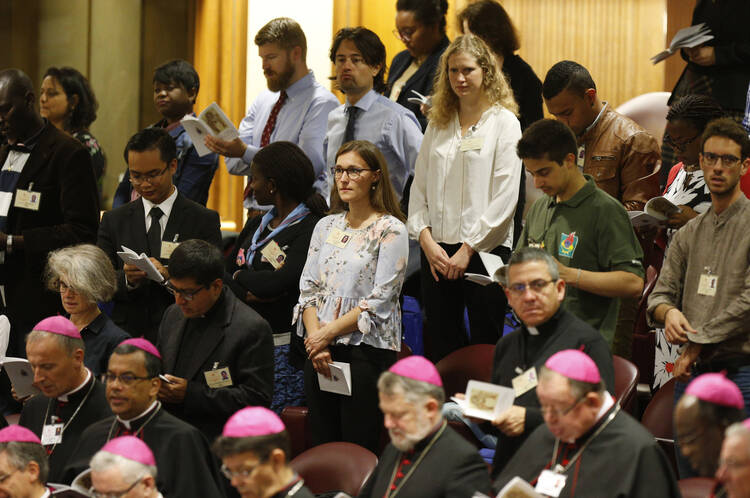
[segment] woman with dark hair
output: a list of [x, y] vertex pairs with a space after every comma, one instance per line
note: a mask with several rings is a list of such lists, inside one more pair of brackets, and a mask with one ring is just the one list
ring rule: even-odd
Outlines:
[[496, 0], [481, 0], [470, 4], [458, 14], [459, 25], [462, 33], [476, 35], [486, 43], [494, 54], [498, 66], [508, 80], [519, 108], [519, 119], [522, 131], [532, 123], [543, 118], [542, 95], [542, 83], [529, 65], [519, 56], [514, 53], [521, 48], [517, 32], [508, 14], [502, 6]]
[[98, 187], [100, 200], [102, 196], [102, 185], [103, 177], [106, 167], [106, 159], [99, 143], [89, 131], [90, 126], [96, 119], [97, 115], [98, 103], [88, 80], [76, 69], [69, 67], [49, 67], [45, 73], [40, 92], [40, 114], [56, 127], [72, 136], [81, 142], [91, 155]]
[[[300, 299], [295, 311], [298, 335], [304, 336], [308, 360], [305, 365], [305, 386], [314, 444], [336, 441], [348, 441], [378, 452], [382, 415], [378, 407], [377, 378], [393, 364], [401, 347], [401, 319], [399, 295], [404, 279], [408, 254], [408, 238], [399, 204], [390, 182], [387, 164], [382, 154], [371, 142], [353, 141], [344, 144], [338, 151], [333, 172], [335, 183], [331, 195], [331, 215], [320, 220], [312, 236], [306, 264], [300, 280]], [[320, 390], [319, 376], [331, 377], [329, 365], [333, 361], [347, 364], [350, 370], [351, 396], [342, 395]]]
[[396, 6], [397, 11], [394, 35], [406, 45], [406, 50], [399, 53], [393, 58], [389, 71], [385, 95], [412, 111], [419, 121], [423, 131], [427, 128], [427, 120], [419, 103], [407, 99], [419, 97], [414, 91], [424, 96], [429, 96], [432, 92], [433, 80], [441, 55], [450, 42], [445, 34], [448, 5], [447, 0], [398, 0]]
[[274, 333], [275, 353], [275, 384], [272, 408], [280, 413], [285, 406], [304, 405], [303, 379], [302, 370], [306, 356], [302, 339], [291, 333], [292, 311], [299, 298], [299, 282], [314, 227], [327, 209], [324, 199], [312, 189], [315, 178], [311, 161], [297, 145], [291, 142], [279, 141], [262, 148], [252, 160], [250, 184], [256, 199], [264, 205], [273, 205], [272, 209], [265, 214], [249, 219], [239, 236], [237, 247], [227, 262], [227, 283], [237, 297], [244, 301], [268, 321]]

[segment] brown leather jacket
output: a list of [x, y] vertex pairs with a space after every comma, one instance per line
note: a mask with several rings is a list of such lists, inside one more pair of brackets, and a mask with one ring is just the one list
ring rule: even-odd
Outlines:
[[578, 139], [579, 146], [585, 144], [585, 152], [583, 172], [593, 177], [598, 187], [622, 202], [627, 210], [640, 210], [650, 198], [660, 195], [658, 180], [658, 166], [660, 159], [660, 151], [657, 141], [635, 122], [611, 109], [606, 103], [606, 108], [595, 126]]

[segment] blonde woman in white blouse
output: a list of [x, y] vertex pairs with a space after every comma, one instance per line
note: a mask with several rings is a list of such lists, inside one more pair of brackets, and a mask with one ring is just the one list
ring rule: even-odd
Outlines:
[[465, 272], [486, 273], [478, 252], [491, 252], [507, 259], [510, 254], [513, 237], [513, 219], [519, 194], [522, 165], [516, 154], [516, 145], [521, 136], [516, 104], [509, 86], [489, 49], [477, 36], [465, 35], [455, 39], [442, 55], [429, 115], [430, 120], [415, 166], [415, 175], [410, 194], [408, 228], [410, 237], [418, 240], [422, 250], [421, 284], [429, 334], [427, 355], [434, 361], [469, 343], [463, 328], [463, 306], [468, 308], [472, 343], [495, 343], [500, 335], [507, 303], [501, 289], [496, 285], [485, 287], [463, 280]]

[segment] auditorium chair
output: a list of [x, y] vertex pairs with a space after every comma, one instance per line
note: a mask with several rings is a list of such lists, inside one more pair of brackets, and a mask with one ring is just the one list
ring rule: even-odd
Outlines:
[[696, 478], [688, 478], [679, 480], [678, 484], [682, 498], [709, 498], [714, 496], [713, 491], [717, 483], [714, 478], [698, 477]]
[[634, 121], [649, 132], [658, 142], [661, 147], [663, 135], [666, 124], [666, 116], [669, 109], [667, 102], [670, 96], [670, 92], [651, 92], [634, 97], [616, 108], [616, 111], [626, 116]]
[[650, 386], [653, 385], [654, 366], [655, 356], [655, 336], [648, 324], [647, 319], [647, 306], [648, 298], [655, 286], [659, 275], [657, 268], [653, 266], [649, 266], [646, 270], [646, 279], [641, 297], [639, 301], [634, 330], [633, 335], [632, 356], [633, 362], [637, 367], [641, 375], [640, 381]]
[[290, 465], [304, 480], [306, 486], [315, 494], [328, 493], [341, 490], [351, 496], [357, 496], [377, 464], [378, 460], [377, 456], [365, 448], [355, 444], [343, 442], [333, 442], [324, 444], [308, 449], [291, 460]]
[[674, 392], [675, 386], [675, 380], [671, 379], [658, 390], [646, 407], [642, 417], [641, 422], [652, 434], [665, 452], [670, 460], [676, 473], [675, 449], [673, 427]]
[[639, 378], [639, 372], [637, 367], [631, 362], [617, 355], [613, 355], [613, 360], [615, 383], [614, 389], [615, 397], [623, 410], [633, 415], [637, 407], [636, 399], [636, 390]]

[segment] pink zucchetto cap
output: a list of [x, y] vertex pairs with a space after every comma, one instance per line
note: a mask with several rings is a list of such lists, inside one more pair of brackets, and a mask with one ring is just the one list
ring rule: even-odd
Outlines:
[[77, 339], [81, 339], [80, 333], [76, 326], [68, 319], [62, 316], [53, 316], [44, 319], [35, 325], [32, 330], [36, 331], [40, 331], [57, 334]]
[[549, 357], [545, 363], [545, 367], [560, 374], [569, 379], [593, 384], [600, 383], [601, 377], [598, 368], [592, 359], [583, 352], [578, 350], [569, 349], [560, 351]]
[[750, 430], [750, 418], [746, 418], [742, 423], [743, 426], [749, 430]]
[[30, 430], [24, 427], [17, 425], [10, 425], [0, 430], [0, 443], [13, 442], [25, 442], [41, 444], [40, 439]]
[[413, 355], [400, 360], [390, 367], [389, 371], [400, 376], [442, 387], [443, 385], [441, 378], [434, 364], [424, 357]]
[[224, 426], [222, 436], [235, 438], [254, 437], [280, 433], [286, 429], [280, 418], [272, 411], [263, 407], [246, 407], [234, 413], [228, 420]]
[[119, 344], [122, 345], [130, 345], [135, 347], [155, 356], [160, 359], [162, 358], [157, 348], [149, 341], [143, 338], [132, 338], [124, 341]]
[[113, 439], [106, 443], [101, 450], [102, 451], [121, 456], [127, 459], [149, 466], [156, 466], [156, 462], [152, 452], [145, 442], [138, 438], [133, 436], [122, 436]]
[[690, 382], [684, 394], [693, 395], [700, 400], [722, 406], [733, 407], [740, 409], [744, 409], [744, 402], [742, 394], [737, 385], [726, 377], [725, 373], [709, 373], [700, 375]]

